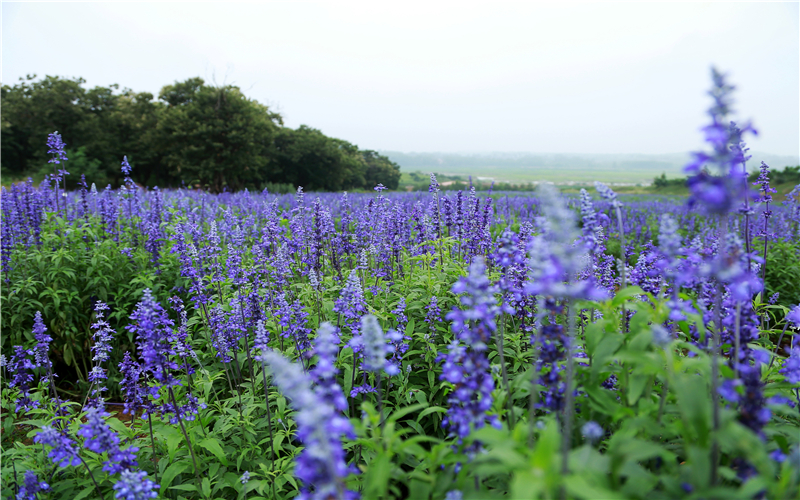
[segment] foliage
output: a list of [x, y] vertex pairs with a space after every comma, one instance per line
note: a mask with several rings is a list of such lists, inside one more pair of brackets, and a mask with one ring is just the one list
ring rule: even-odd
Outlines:
[[59, 130], [67, 145], [72, 182], [82, 174], [99, 186], [120, 185], [122, 179], [118, 167], [124, 153], [136, 170], [138, 182], [148, 186], [196, 186], [216, 192], [245, 189], [262, 190], [268, 183], [302, 185], [307, 189], [371, 189], [380, 183], [395, 190], [399, 179], [399, 166], [372, 150], [362, 150], [344, 140], [327, 137], [317, 130], [304, 126], [296, 130], [283, 126], [282, 117], [264, 105], [246, 97], [237, 86], [210, 86], [197, 77], [163, 87], [157, 99], [150, 93], [121, 89], [116, 85], [86, 89], [82, 78], [66, 79], [50, 76], [37, 80], [34, 74], [14, 85], [2, 86], [2, 167], [4, 176], [19, 179], [31, 175], [38, 181], [50, 172], [41, 141], [55, 130]]

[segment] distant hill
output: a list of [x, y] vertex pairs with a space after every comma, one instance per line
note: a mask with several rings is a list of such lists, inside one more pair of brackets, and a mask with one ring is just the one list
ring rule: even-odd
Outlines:
[[[379, 151], [392, 161], [400, 165], [403, 171], [431, 171], [446, 174], [473, 175], [495, 179], [499, 181], [524, 182], [543, 180], [558, 182], [587, 182], [597, 180], [612, 182], [649, 183], [656, 176], [664, 173], [671, 178], [684, 176], [682, 169], [689, 159], [689, 153], [651, 154], [560, 154], [513, 152], [465, 153], [435, 152], [411, 153], [392, 151]], [[748, 165], [750, 171], [755, 170], [762, 160], [774, 168], [800, 164], [800, 158], [796, 157], [753, 152], [753, 158]]]

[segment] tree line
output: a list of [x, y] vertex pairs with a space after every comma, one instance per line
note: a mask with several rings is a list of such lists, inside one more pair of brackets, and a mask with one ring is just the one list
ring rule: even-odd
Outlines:
[[344, 140], [326, 136], [319, 130], [303, 125], [296, 129], [284, 126], [282, 117], [267, 106], [247, 97], [235, 85], [213, 86], [196, 77], [162, 87], [157, 99], [151, 93], [134, 91], [116, 84], [105, 87], [86, 88], [84, 79], [29, 75], [12, 86], [2, 85], [2, 125], [0, 129], [2, 144], [2, 175], [14, 178], [42, 178], [51, 170], [45, 144], [49, 132], [59, 131], [67, 146], [67, 169], [74, 180], [82, 174], [99, 186], [122, 184], [120, 162], [125, 154], [134, 168], [133, 178], [142, 185], [166, 187], [192, 186], [215, 192], [262, 188], [267, 185], [289, 184], [311, 190], [371, 189], [379, 183], [396, 190], [400, 177], [400, 166], [374, 151], [361, 149]]

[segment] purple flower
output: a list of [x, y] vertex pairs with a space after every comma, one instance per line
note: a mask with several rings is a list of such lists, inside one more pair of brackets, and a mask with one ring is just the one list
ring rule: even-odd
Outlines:
[[352, 270], [341, 293], [339, 298], [335, 301], [333, 311], [341, 314], [344, 318], [344, 324], [355, 334], [357, 334], [360, 322], [360, 318], [366, 313], [366, 303], [364, 300], [362, 287], [356, 270]]
[[88, 408], [86, 415], [87, 422], [81, 425], [78, 435], [85, 437], [84, 446], [89, 450], [99, 454], [115, 451], [118, 447], [119, 443], [119, 438], [115, 432], [110, 429], [104, 418], [111, 415], [106, 412], [93, 408]]
[[[684, 168], [685, 172], [691, 175], [687, 181], [690, 192], [689, 205], [699, 203], [709, 212], [715, 214], [726, 214], [753, 196], [747, 184], [744, 171], [741, 167], [747, 159], [744, 155], [746, 151], [742, 143], [742, 137], [745, 132], [757, 133], [749, 124], [741, 128], [726, 120], [732, 103], [731, 95], [734, 87], [726, 83], [725, 76], [712, 68], [713, 87], [709, 93], [715, 101], [708, 111], [712, 123], [703, 128], [706, 139], [712, 150], [710, 153], [700, 152], [693, 153], [693, 160]], [[707, 164], [716, 165], [718, 176], [713, 175], [705, 168]]]
[[46, 333], [47, 329], [44, 324], [41, 312], [37, 311], [35, 315], [33, 329], [34, 337], [37, 343], [34, 349], [35, 362], [39, 366], [50, 368], [51, 364], [49, 358], [49, 346], [52, 341], [52, 337]]
[[441, 321], [441, 310], [438, 305], [438, 301], [437, 296], [433, 295], [428, 306], [426, 306], [426, 314], [425, 321], [428, 325], [429, 329], [432, 333], [436, 331], [436, 324]]
[[599, 195], [611, 204], [614, 209], [619, 208], [623, 205], [617, 198], [617, 194], [605, 184], [596, 180], [595, 187]]
[[352, 339], [351, 344], [358, 347], [363, 359], [364, 370], [375, 372], [383, 370], [390, 376], [397, 375], [399, 371], [396, 366], [389, 364], [386, 359], [386, 355], [390, 352], [391, 348], [387, 343], [383, 332], [376, 317], [370, 314], [361, 318], [361, 335]]
[[250, 479], [250, 475], [249, 471], [245, 471], [240, 478], [240, 481], [242, 485], [246, 485], [249, 481]]
[[785, 361], [783, 367], [779, 372], [785, 376], [787, 382], [791, 384], [800, 384], [800, 346], [796, 346], [791, 349], [789, 356]]
[[179, 385], [179, 381], [172, 376], [172, 371], [180, 367], [169, 358], [176, 354], [171, 343], [171, 329], [174, 323], [169, 318], [167, 313], [160, 304], [155, 301], [150, 290], [145, 288], [142, 300], [138, 303], [134, 312], [130, 317], [132, 323], [126, 328], [137, 336], [137, 342], [143, 362], [142, 369], [150, 372], [155, 380], [161, 384], [156, 387]]
[[90, 399], [87, 403], [91, 406], [98, 407], [102, 405], [101, 393], [108, 389], [102, 386], [103, 381], [107, 379], [106, 373], [101, 364], [109, 359], [109, 353], [111, 349], [110, 343], [113, 338], [114, 332], [104, 318], [104, 311], [109, 309], [105, 303], [98, 301], [95, 306], [96, 322], [90, 326], [94, 330], [93, 337], [94, 343], [91, 348], [94, 354], [92, 359], [95, 364], [87, 377], [94, 384]]
[[800, 328], [800, 305], [797, 305], [789, 311], [789, 312], [784, 319], [796, 328]]
[[448, 397], [449, 409], [443, 424], [461, 439], [467, 436], [472, 430], [483, 427], [487, 422], [496, 427], [500, 425], [497, 415], [486, 416], [492, 405], [494, 385], [486, 353], [487, 347], [497, 329], [496, 319], [503, 312], [509, 312], [508, 306], [499, 306], [495, 297], [498, 288], [491, 286], [485, 274], [485, 266], [482, 257], [476, 257], [470, 267], [468, 277], [460, 279], [452, 288], [452, 293], [465, 294], [460, 297], [461, 309], [455, 308], [447, 315], [447, 319], [452, 321], [452, 327], [457, 339], [450, 346], [446, 355], [440, 355], [440, 359], [444, 361], [440, 378], [455, 385]]
[[141, 408], [145, 405], [146, 394], [139, 381], [142, 369], [140, 365], [132, 359], [129, 352], [125, 352], [123, 360], [120, 364], [119, 368], [122, 378], [120, 385], [124, 400], [124, 408], [123, 413], [133, 415]]
[[62, 467], [73, 466], [78, 466], [81, 462], [78, 454], [78, 450], [73, 440], [50, 426], [43, 426], [40, 431], [34, 438], [34, 442], [43, 444], [53, 448], [48, 455], [54, 463]]
[[311, 380], [298, 364], [291, 362], [278, 353], [266, 352], [263, 358], [272, 375], [273, 382], [290, 401], [293, 408], [298, 412], [294, 415], [298, 426], [297, 436], [304, 445], [304, 449], [297, 458], [295, 473], [303, 484], [299, 498], [310, 500], [323, 500], [331, 498], [341, 498], [354, 499], [359, 497], [356, 493], [345, 490], [343, 478], [355, 470], [346, 464], [344, 451], [341, 444], [341, 435], [353, 436], [351, 424], [328, 402], [321, 400], [318, 393], [311, 389]]
[[584, 438], [592, 444], [595, 444], [604, 436], [605, 432], [601, 426], [596, 422], [590, 421], [582, 426], [581, 433]]
[[148, 478], [146, 471], [134, 471], [126, 470], [121, 473], [120, 480], [114, 485], [115, 495], [115, 499], [128, 500], [145, 500], [159, 497], [155, 490], [161, 487]]
[[431, 193], [435, 193], [440, 191], [440, 186], [438, 182], [434, 173], [430, 173], [430, 179], [429, 192]]
[[16, 496], [17, 500], [36, 500], [38, 492], [48, 491], [50, 487], [45, 481], [40, 481], [35, 473], [30, 470], [26, 470], [24, 477], [24, 482], [21, 486]]
[[317, 356], [317, 363], [310, 373], [316, 385], [316, 390], [321, 400], [330, 404], [339, 411], [345, 411], [347, 407], [347, 402], [336, 379], [338, 372], [335, 366], [336, 357], [338, 353], [338, 346], [340, 342], [335, 329], [328, 321], [320, 324], [314, 344], [314, 352]]
[[33, 351], [19, 346], [14, 346], [14, 352], [8, 365], [7, 370], [13, 376], [9, 382], [9, 387], [18, 387], [21, 394], [16, 403], [16, 412], [22, 410], [27, 411], [31, 409], [39, 407], [39, 402], [30, 399], [29, 389], [33, 380], [33, 375], [32, 370], [38, 366], [30, 359], [34, 354]]
[[49, 149], [47, 154], [53, 154], [52, 158], [47, 163], [51, 163], [60, 164], [62, 160], [63, 162], [68, 160], [64, 149], [66, 145], [63, 141], [61, 135], [56, 131], [48, 135], [47, 145]]
[[532, 295], [551, 295], [556, 297], [567, 298], [597, 300], [605, 298], [607, 294], [603, 289], [596, 287], [592, 279], [577, 280], [578, 273], [587, 265], [586, 246], [573, 244], [581, 237], [576, 224], [576, 216], [573, 210], [569, 209], [556, 190], [548, 185], [540, 185], [537, 192], [542, 201], [542, 209], [545, 215], [544, 224], [544, 234], [533, 237], [528, 244], [529, 266], [530, 281], [525, 285], [525, 292]]

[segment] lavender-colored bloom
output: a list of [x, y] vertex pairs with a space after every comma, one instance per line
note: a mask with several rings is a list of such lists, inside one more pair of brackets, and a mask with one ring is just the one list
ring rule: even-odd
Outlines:
[[38, 366], [30, 359], [34, 354], [32, 350], [25, 349], [21, 346], [14, 346], [14, 352], [7, 368], [8, 372], [13, 376], [9, 383], [9, 387], [18, 387], [21, 393], [19, 398], [16, 403], [16, 411], [19, 412], [20, 410], [27, 411], [31, 409], [39, 407], [39, 402], [31, 400], [29, 392], [31, 384], [33, 381], [33, 375], [32, 371]]
[[431, 332], [435, 332], [436, 324], [441, 321], [441, 310], [438, 305], [438, 301], [437, 296], [433, 295], [428, 306], [426, 306], [426, 314], [425, 321], [428, 325]]
[[142, 300], [137, 304], [136, 309], [130, 317], [132, 323], [127, 326], [128, 330], [136, 334], [138, 344], [143, 362], [142, 369], [150, 372], [155, 380], [161, 384], [156, 387], [179, 385], [179, 381], [173, 377], [172, 371], [180, 367], [169, 358], [176, 354], [170, 342], [173, 323], [161, 305], [155, 301], [150, 290], [145, 288]]
[[47, 145], [49, 149], [47, 153], [53, 155], [51, 159], [47, 162], [50, 163], [59, 164], [63, 161], [68, 160], [64, 149], [66, 145], [63, 141], [61, 135], [56, 131], [48, 135]]
[[298, 437], [305, 447], [297, 459], [295, 473], [302, 482], [303, 487], [298, 498], [306, 500], [327, 500], [331, 498], [339, 498], [354, 499], [359, 497], [356, 493], [345, 490], [343, 479], [354, 470], [346, 464], [341, 442], [341, 435], [352, 435], [352, 428], [348, 420], [339, 414], [331, 404], [320, 400], [319, 395], [311, 389], [311, 380], [298, 364], [291, 362], [276, 352], [269, 352], [264, 355], [264, 360], [272, 375], [273, 383], [290, 399], [292, 407], [297, 411], [295, 417], [298, 427]]
[[51, 364], [49, 357], [49, 346], [52, 341], [52, 337], [46, 333], [47, 329], [44, 324], [41, 312], [37, 311], [34, 318], [34, 324], [33, 329], [34, 337], [37, 343], [34, 349], [35, 362], [39, 366], [50, 368]]
[[349, 327], [354, 334], [358, 333], [359, 326], [361, 317], [366, 313], [366, 303], [363, 297], [363, 292], [360, 280], [356, 271], [352, 270], [341, 293], [339, 298], [335, 301], [333, 311], [341, 314], [344, 318], [344, 324]]
[[380, 183], [373, 188], [376, 192], [380, 193], [384, 190], [388, 189]]
[[376, 372], [384, 369], [389, 376], [395, 375], [399, 372], [396, 367], [387, 363], [386, 356], [390, 351], [386, 339], [377, 319], [374, 315], [366, 315], [361, 320], [361, 334], [358, 340], [363, 359], [364, 370]]
[[111, 349], [110, 343], [113, 338], [114, 332], [104, 318], [104, 311], [109, 309], [105, 303], [98, 301], [95, 306], [96, 318], [96, 322], [90, 326], [94, 331], [92, 336], [94, 341], [91, 349], [94, 354], [92, 359], [95, 364], [94, 365], [88, 376], [89, 381], [95, 384], [87, 404], [94, 407], [100, 407], [102, 404], [101, 393], [108, 389], [102, 386], [103, 381], [107, 379], [106, 373], [101, 364], [109, 359], [109, 353]]
[[128, 500], [145, 500], [159, 497], [156, 489], [161, 487], [148, 478], [146, 471], [134, 471], [126, 470], [121, 472], [120, 480], [114, 485], [115, 495], [115, 499]]
[[392, 310], [392, 314], [394, 315], [397, 322], [397, 329], [401, 331], [405, 331], [406, 324], [408, 323], [408, 318], [405, 313], [406, 305], [405, 297], [401, 297], [395, 309]]
[[377, 393], [377, 389], [369, 384], [363, 384], [359, 386], [355, 386], [351, 389], [350, 396], [351, 398], [355, 398], [359, 395], [366, 394]]
[[596, 286], [591, 279], [577, 280], [578, 272], [588, 263], [585, 245], [574, 245], [575, 241], [580, 238], [574, 211], [568, 208], [555, 189], [548, 185], [540, 185], [537, 191], [542, 201], [542, 209], [546, 217], [545, 233], [532, 238], [528, 245], [530, 281], [525, 285], [525, 292], [531, 295], [549, 295], [565, 298], [596, 300], [606, 298], [606, 292]]
[[651, 328], [653, 343], [656, 346], [660, 348], [666, 347], [673, 339], [672, 335], [667, 329], [660, 325], [654, 324]]
[[597, 222], [597, 216], [592, 203], [591, 197], [585, 189], [581, 189], [580, 194], [582, 219], [583, 223], [582, 227], [583, 237], [589, 251], [595, 251], [602, 240], [602, 228]]
[[434, 193], [439, 192], [440, 190], [440, 186], [438, 182], [434, 173], [430, 173], [430, 179], [429, 192]]
[[789, 311], [789, 312], [784, 319], [796, 328], [800, 328], [800, 305], [797, 305]]
[[[726, 214], [752, 196], [746, 181], [745, 174], [741, 166], [748, 159], [744, 156], [745, 150], [742, 146], [742, 137], [745, 132], [756, 132], [749, 124], [740, 129], [726, 118], [731, 113], [732, 95], [734, 88], [725, 81], [725, 76], [712, 68], [713, 87], [709, 93], [714, 100], [714, 105], [707, 111], [713, 122], [703, 128], [707, 141], [713, 150], [709, 153], [701, 152], [693, 153], [693, 159], [683, 170], [690, 175], [687, 182], [690, 192], [689, 204], [700, 203], [708, 212], [716, 214]], [[715, 164], [719, 175], [715, 176], [703, 168], [708, 164]]]
[[54, 463], [62, 467], [73, 466], [78, 466], [81, 462], [78, 454], [78, 450], [73, 440], [50, 426], [43, 426], [40, 431], [34, 438], [34, 442], [43, 444], [53, 448], [48, 454]]
[[457, 490], [451, 490], [447, 492], [444, 500], [463, 500], [463, 494], [461, 491]]
[[123, 378], [120, 383], [121, 390], [124, 400], [124, 408], [123, 413], [132, 415], [145, 405], [146, 394], [139, 381], [142, 370], [140, 365], [132, 359], [129, 352], [125, 352], [123, 360], [118, 367]]
[[249, 471], [245, 471], [240, 478], [240, 481], [242, 485], [246, 485], [249, 481], [250, 479], [250, 475]]
[[795, 346], [790, 351], [789, 357], [785, 361], [783, 367], [779, 372], [785, 376], [787, 382], [791, 384], [800, 384], [800, 346]]
[[599, 195], [607, 201], [610, 202], [613, 208], [619, 208], [623, 205], [618, 199], [616, 193], [604, 183], [597, 181], [595, 183], [595, 187]]
[[336, 379], [338, 371], [335, 366], [335, 362], [338, 351], [339, 339], [336, 333], [336, 329], [328, 321], [320, 324], [314, 344], [314, 352], [317, 356], [317, 363], [310, 373], [316, 385], [316, 390], [321, 400], [330, 404], [339, 411], [344, 411], [347, 407], [347, 402]]
[[757, 180], [752, 184], [760, 187], [759, 191], [762, 193], [760, 198], [756, 201], [760, 203], [769, 203], [773, 201], [771, 194], [778, 192], [770, 186], [769, 173], [770, 172], [769, 167], [766, 163], [762, 161], [760, 167], [760, 174]]
[[105, 417], [111, 416], [107, 412], [101, 411], [95, 408], [88, 408], [86, 415], [87, 422], [81, 425], [78, 435], [85, 437], [84, 446], [89, 450], [99, 454], [117, 451], [120, 440], [116, 433], [112, 431], [105, 421]]
[[48, 483], [39, 480], [37, 476], [33, 471], [27, 470], [24, 475], [24, 483], [21, 485], [16, 497], [17, 500], [36, 500], [38, 492], [44, 492], [50, 489]]
[[485, 415], [491, 408], [493, 399], [491, 394], [494, 389], [494, 383], [486, 354], [487, 346], [497, 329], [496, 318], [502, 312], [509, 312], [506, 306], [499, 306], [495, 297], [498, 288], [491, 286], [485, 274], [485, 266], [482, 258], [476, 257], [470, 267], [468, 277], [462, 278], [453, 286], [452, 291], [457, 294], [464, 293], [460, 300], [462, 309], [455, 308], [447, 315], [447, 319], [452, 321], [452, 327], [457, 339], [450, 346], [446, 355], [440, 355], [440, 359], [444, 361], [442, 369], [441, 379], [454, 384], [454, 388], [448, 397], [450, 407], [443, 424], [461, 439], [467, 436], [472, 430], [483, 427], [487, 422], [496, 427], [500, 425], [497, 415]]
[[592, 444], [595, 444], [604, 436], [605, 432], [601, 426], [596, 422], [590, 421], [582, 426], [581, 433], [584, 438]]
[[123, 174], [125, 177], [129, 177], [132, 171], [132, 168], [127, 159], [127, 156], [123, 156], [123, 160], [121, 163], [121, 170]]

